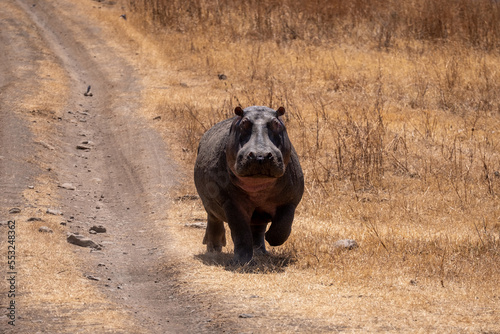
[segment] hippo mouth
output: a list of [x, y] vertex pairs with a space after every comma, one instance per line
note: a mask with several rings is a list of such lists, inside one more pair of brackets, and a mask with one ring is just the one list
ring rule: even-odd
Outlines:
[[254, 165], [247, 166], [243, 165], [242, 167], [237, 165], [235, 169], [236, 175], [240, 177], [259, 178], [278, 178], [284, 175], [284, 169], [280, 166], [273, 165], [271, 166], [267, 166], [267, 168], [263, 168], [263, 166], [252, 166]]
[[260, 174], [239, 174], [240, 177], [253, 178], [277, 178], [281, 176], [279, 175], [261, 174]]
[[266, 190], [275, 185], [278, 179], [274, 177], [264, 176], [260, 177], [250, 176], [237, 176], [233, 173], [231, 179], [233, 183], [248, 193], [255, 193]]

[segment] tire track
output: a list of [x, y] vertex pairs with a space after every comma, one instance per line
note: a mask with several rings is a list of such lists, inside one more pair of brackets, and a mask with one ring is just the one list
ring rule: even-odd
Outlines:
[[[133, 65], [122, 54], [127, 51], [108, 44], [105, 33], [85, 15], [75, 15], [78, 11], [71, 2], [38, 0], [34, 7], [18, 0], [16, 4], [27, 13], [43, 37], [43, 41], [60, 61], [70, 80], [70, 90], [67, 104], [56, 126], [57, 142], [64, 143], [57, 149], [59, 154], [44, 158], [59, 184], [70, 183], [76, 190], [60, 189], [61, 206], [69, 231], [91, 237], [96, 242], [104, 246], [100, 251], [89, 252], [89, 248], [73, 248], [82, 259], [81, 270], [87, 275], [100, 278], [95, 284], [134, 318], [144, 333], [210, 332], [219, 325], [207, 321], [209, 313], [191, 305], [193, 297], [180, 295], [175, 277], [175, 269], [162, 267], [161, 259], [173, 256], [168, 246], [168, 239], [157, 233], [153, 219], [164, 219], [168, 208], [167, 203], [168, 191], [177, 177], [176, 167], [168, 158], [168, 151], [159, 135], [135, 112], [140, 106], [140, 78], [135, 74]], [[91, 225], [104, 225], [109, 232], [102, 235], [88, 235]], [[64, 332], [64, 323], [61, 328], [49, 327], [52, 332]], [[91, 84], [92, 97], [82, 95]], [[75, 149], [83, 142], [89, 147], [85, 150]]]

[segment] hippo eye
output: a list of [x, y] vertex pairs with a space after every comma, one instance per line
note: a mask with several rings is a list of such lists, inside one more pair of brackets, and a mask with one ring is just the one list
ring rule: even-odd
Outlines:
[[277, 119], [275, 118], [269, 123], [268, 124], [268, 128], [271, 130], [267, 133], [269, 133], [269, 137], [276, 147], [280, 147], [280, 146], [282, 142], [282, 136], [284, 128], [283, 124]]
[[271, 129], [273, 133], [279, 134], [282, 131], [283, 127], [282, 123], [281, 123], [278, 119], [274, 118], [270, 125], [270, 129]]
[[248, 119], [244, 118], [240, 123], [240, 130], [242, 133], [246, 133], [250, 131], [252, 127], [252, 124]]

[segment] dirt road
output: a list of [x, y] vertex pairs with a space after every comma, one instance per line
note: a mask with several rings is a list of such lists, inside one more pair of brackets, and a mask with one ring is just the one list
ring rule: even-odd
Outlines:
[[[0, 140], [1, 220], [12, 219], [6, 212], [13, 207], [24, 208], [26, 203], [23, 191], [35, 184], [40, 175], [45, 174], [60, 186], [52, 198], [58, 202], [63, 230], [88, 236], [89, 227], [103, 224], [108, 232], [89, 236], [103, 248], [96, 251], [76, 246], [70, 246], [81, 261], [80, 270], [91, 278], [99, 277], [92, 283], [133, 320], [142, 333], [208, 332], [231, 328], [231, 324], [214, 321], [208, 311], [198, 306], [196, 297], [179, 294], [175, 267], [165, 268], [164, 263], [176, 255], [165, 238], [156, 231], [154, 221], [166, 216], [169, 189], [183, 172], [176, 168], [163, 141], [146, 120], [134, 113], [140, 103], [140, 81], [130, 57], [136, 52], [125, 45], [119, 46], [100, 29], [99, 22], [92, 21], [69, 2], [44, 0], [32, 2], [19, 1], [2, 1], [0, 19]], [[102, 322], [73, 328], [66, 320], [76, 312], [69, 303], [65, 310], [33, 314], [19, 305], [15, 333], [49, 332], [54, 333], [72, 333], [100, 328], [108, 319], [102, 314]], [[2, 294], [2, 308], [8, 303]], [[2, 317], [2, 327], [8, 321]], [[132, 327], [124, 332], [135, 332]]]

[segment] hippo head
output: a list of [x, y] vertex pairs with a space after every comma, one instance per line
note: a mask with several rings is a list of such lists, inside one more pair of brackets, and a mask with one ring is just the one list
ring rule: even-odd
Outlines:
[[235, 175], [239, 178], [279, 178], [284, 174], [291, 155], [291, 145], [284, 125], [282, 121], [279, 117], [285, 113], [285, 109], [281, 106], [277, 111], [267, 107], [254, 106], [243, 109], [238, 106], [235, 110], [236, 117], [231, 126], [229, 138], [226, 149], [226, 157], [228, 166]]

